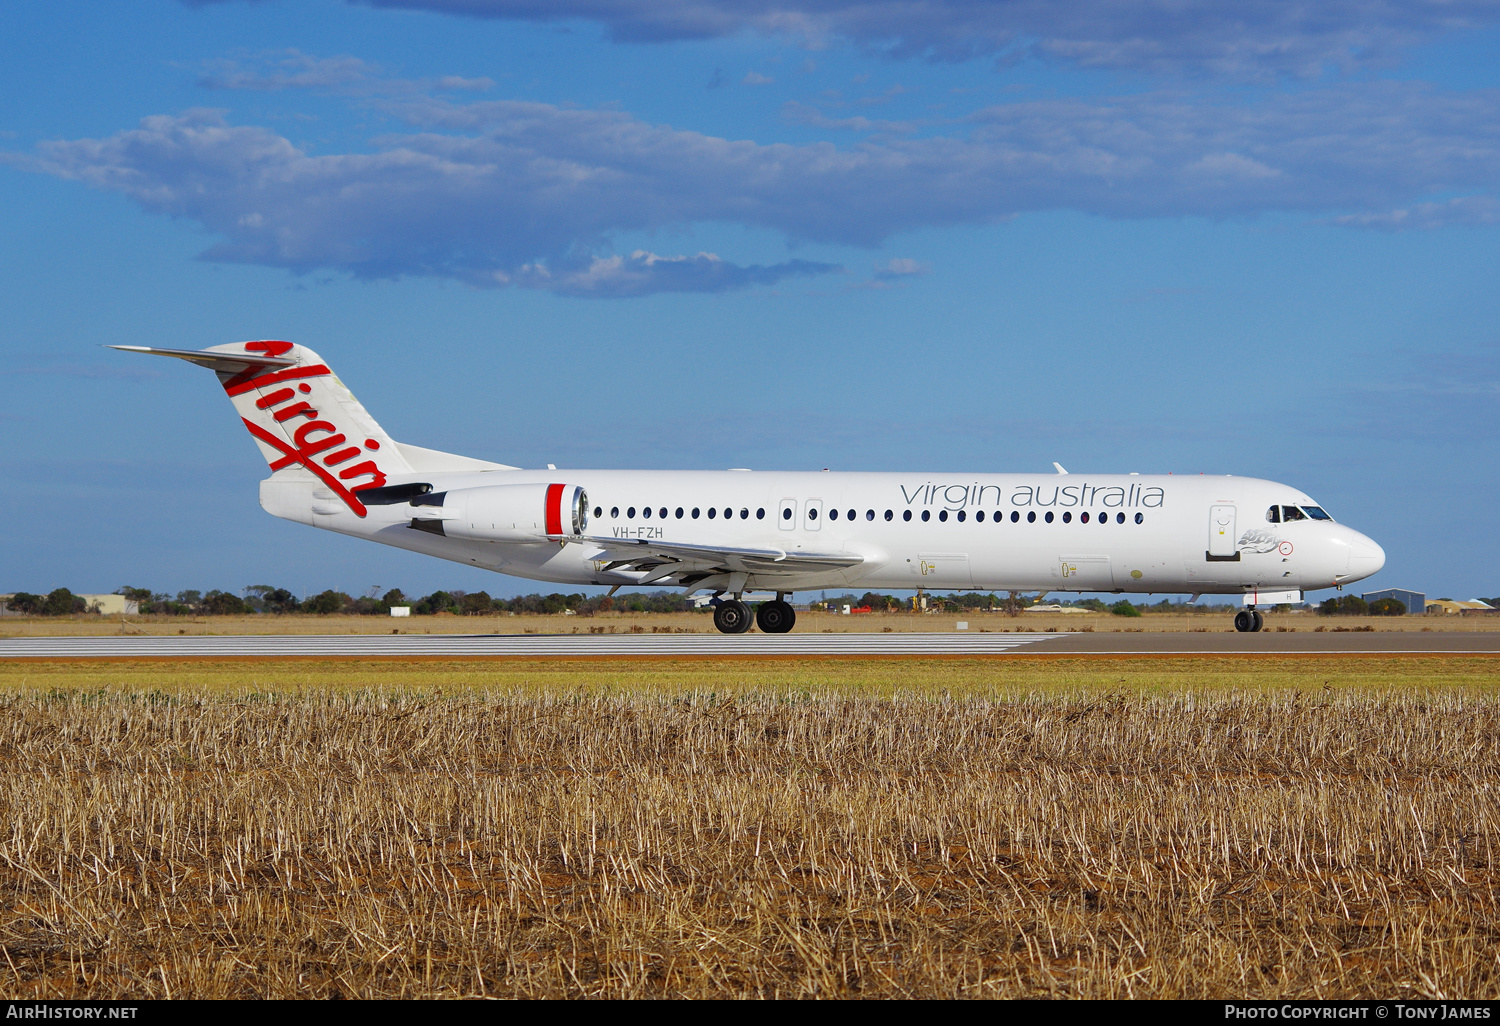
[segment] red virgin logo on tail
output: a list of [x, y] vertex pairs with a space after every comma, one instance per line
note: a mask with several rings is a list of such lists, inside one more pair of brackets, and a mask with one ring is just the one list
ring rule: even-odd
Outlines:
[[[291, 401], [312, 391], [304, 379], [332, 375], [327, 365], [319, 365], [286, 369], [247, 377], [257, 369], [252, 369], [225, 382], [226, 392], [232, 397], [279, 384], [288, 385], [269, 392], [254, 402], [257, 409], [270, 412], [274, 421], [283, 424], [300, 419], [305, 420], [291, 431], [294, 446], [242, 416], [242, 421], [253, 436], [283, 455], [269, 464], [273, 472], [299, 464], [313, 473], [359, 517], [366, 517], [367, 509], [356, 496], [357, 491], [384, 486], [387, 480], [372, 458], [337, 469], [367, 451], [376, 452], [380, 446], [378, 440], [367, 438], [360, 444], [346, 445], [347, 439], [332, 422], [320, 419], [320, 411], [304, 400]], [[283, 342], [258, 342], [247, 344], [246, 349], [265, 348], [267, 355], [276, 356], [289, 350], [292, 344]], [[366, 480], [356, 484], [354, 480], [366, 476]]]
[[276, 358], [290, 351], [293, 343], [277, 340], [263, 340], [246, 343], [245, 348], [247, 352], [260, 352], [269, 357]]

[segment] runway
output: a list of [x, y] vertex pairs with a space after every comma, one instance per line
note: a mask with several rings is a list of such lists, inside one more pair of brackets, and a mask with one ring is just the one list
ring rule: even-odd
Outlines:
[[1065, 656], [1364, 655], [1500, 655], [1500, 632], [1392, 632], [1260, 633], [941, 633], [740, 635], [698, 634], [538, 635], [346, 635], [169, 636], [0, 638], [0, 659], [230, 659], [605, 658], [948, 657]]

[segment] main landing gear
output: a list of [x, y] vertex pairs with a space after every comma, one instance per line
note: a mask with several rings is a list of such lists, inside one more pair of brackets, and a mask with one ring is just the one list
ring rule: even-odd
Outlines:
[[774, 601], [762, 603], [758, 606], [752, 618], [750, 607], [738, 597], [718, 603], [714, 608], [713, 618], [715, 627], [721, 632], [728, 634], [740, 634], [749, 631], [753, 622], [763, 633], [774, 634], [791, 632], [797, 616], [791, 605], [779, 594]]
[[778, 597], [775, 601], [760, 604], [756, 611], [756, 623], [762, 632], [770, 634], [788, 633], [794, 628], [796, 617], [795, 611], [790, 604]]
[[713, 618], [715, 627], [722, 633], [731, 634], [741, 634], [749, 631], [752, 623], [751, 612], [747, 604], [738, 599], [732, 599], [714, 606]]
[[1258, 632], [1263, 629], [1264, 621], [1262, 614], [1252, 608], [1246, 608], [1234, 615], [1234, 626], [1237, 632]]

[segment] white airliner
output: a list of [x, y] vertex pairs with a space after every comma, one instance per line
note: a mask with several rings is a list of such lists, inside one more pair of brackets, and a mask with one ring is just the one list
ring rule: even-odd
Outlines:
[[[573, 585], [670, 586], [720, 595], [713, 622], [724, 633], [791, 631], [796, 616], [786, 596], [815, 589], [924, 589], [1002, 591], [1237, 594], [1246, 604], [1233, 620], [1241, 632], [1262, 628], [1256, 605], [1301, 601], [1303, 591], [1340, 587], [1378, 572], [1386, 558], [1379, 544], [1334, 520], [1306, 494], [1276, 482], [1227, 476], [1067, 475], [980, 474], [526, 470], [396, 442], [389, 437], [315, 352], [288, 342], [261, 340], [190, 351], [131, 346], [112, 348], [179, 358], [213, 369], [273, 471], [260, 485], [261, 506], [277, 517], [515, 576]], [[777, 593], [752, 613], [741, 595], [752, 589]]]

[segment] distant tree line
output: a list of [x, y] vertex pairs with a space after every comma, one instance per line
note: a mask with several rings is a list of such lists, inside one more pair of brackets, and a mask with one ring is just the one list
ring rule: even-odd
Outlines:
[[[114, 592], [136, 602], [141, 615], [197, 616], [309, 613], [327, 615], [389, 615], [392, 606], [410, 606], [413, 615], [479, 615], [513, 613], [561, 613], [567, 610], [583, 615], [612, 610], [635, 612], [691, 612], [695, 605], [680, 593], [657, 593], [591, 597], [580, 594], [531, 594], [509, 599], [491, 597], [487, 592], [437, 591], [422, 597], [409, 597], [399, 589], [357, 597], [331, 589], [299, 599], [290, 590], [264, 585], [247, 586], [241, 595], [219, 590], [182, 590], [174, 595], [128, 586]], [[33, 616], [65, 616], [90, 612], [87, 601], [64, 587], [43, 596], [19, 592], [6, 601], [11, 613]]]
[[58, 588], [46, 595], [38, 595], [22, 592], [14, 594], [6, 603], [10, 611], [32, 616], [55, 616], [70, 615], [88, 612], [88, 602], [80, 596], [74, 595], [68, 588]]
[[[440, 590], [421, 597], [410, 597], [399, 589], [357, 597], [331, 589], [299, 599], [288, 589], [264, 585], [246, 587], [240, 595], [219, 590], [182, 590], [173, 595], [127, 586], [114, 592], [136, 602], [141, 614], [190, 616], [309, 613], [327, 615], [388, 615], [393, 606], [410, 606], [413, 615], [555, 614], [570, 610], [583, 616], [608, 611], [665, 613], [695, 611], [692, 601], [677, 591], [590, 597], [579, 593], [530, 594], [509, 599], [494, 598], [484, 591]], [[1003, 595], [970, 592], [928, 596], [928, 611], [959, 613], [984, 611], [1017, 614], [1041, 596], [1026, 597], [1016, 592]], [[42, 595], [19, 592], [6, 601], [10, 612], [31, 616], [66, 616], [90, 612], [87, 601], [63, 587]], [[1152, 604], [1085, 598], [1060, 602], [1064, 605], [1128, 617], [1151, 613], [1191, 613], [1224, 607], [1196, 605], [1164, 599]], [[1388, 598], [1369, 603], [1353, 594], [1326, 599], [1315, 608], [1322, 615], [1404, 615], [1408, 610], [1399, 600]], [[868, 591], [859, 597], [849, 593], [809, 604], [815, 609], [838, 610], [843, 606], [875, 612], [910, 610], [912, 600]], [[1500, 606], [1500, 597], [1481, 600]]]

